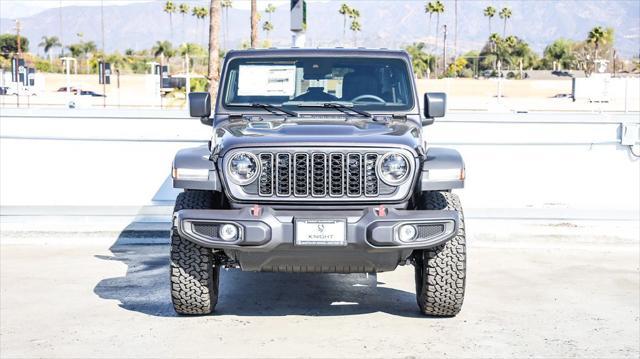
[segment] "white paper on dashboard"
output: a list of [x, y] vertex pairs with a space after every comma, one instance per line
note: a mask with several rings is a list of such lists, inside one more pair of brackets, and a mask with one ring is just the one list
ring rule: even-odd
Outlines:
[[295, 92], [295, 81], [296, 69], [295, 65], [239, 65], [238, 96], [293, 96]]

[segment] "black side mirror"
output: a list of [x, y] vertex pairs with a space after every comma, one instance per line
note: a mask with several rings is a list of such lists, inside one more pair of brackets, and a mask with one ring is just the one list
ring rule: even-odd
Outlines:
[[207, 92], [193, 92], [189, 94], [189, 106], [190, 116], [200, 118], [202, 123], [208, 125], [212, 125], [213, 121], [210, 117], [211, 113], [211, 95]]
[[423, 121], [423, 125], [429, 125], [433, 123], [435, 118], [445, 117], [446, 105], [446, 93], [425, 93], [424, 98], [424, 114], [425, 120]]

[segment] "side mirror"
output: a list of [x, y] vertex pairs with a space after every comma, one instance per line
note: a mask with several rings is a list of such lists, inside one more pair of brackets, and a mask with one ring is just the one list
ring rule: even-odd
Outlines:
[[433, 123], [435, 118], [445, 117], [446, 105], [446, 93], [425, 93], [424, 98], [424, 114], [425, 120], [423, 121], [423, 125], [429, 125]]
[[189, 106], [190, 116], [200, 118], [202, 123], [208, 125], [212, 125], [213, 121], [210, 119], [211, 111], [211, 95], [207, 92], [194, 92], [189, 94]]

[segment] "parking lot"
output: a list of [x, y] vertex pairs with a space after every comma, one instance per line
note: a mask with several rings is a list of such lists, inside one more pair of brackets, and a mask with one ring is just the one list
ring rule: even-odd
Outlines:
[[245, 273], [234, 270], [223, 271], [221, 286], [221, 298], [214, 315], [203, 317], [177, 317], [171, 307], [168, 284], [168, 247], [165, 243], [166, 232], [107, 233], [5, 232], [1, 238], [1, 357], [255, 357], [409, 357], [413, 356], [488, 357], [639, 357], [640, 312], [639, 244], [631, 229], [632, 237], [612, 238], [585, 237], [578, 240], [539, 235], [509, 239], [472, 237], [469, 253], [468, 292], [461, 315], [448, 319], [424, 318], [419, 313], [414, 299], [413, 267], [400, 267], [396, 271], [369, 277], [362, 275]]

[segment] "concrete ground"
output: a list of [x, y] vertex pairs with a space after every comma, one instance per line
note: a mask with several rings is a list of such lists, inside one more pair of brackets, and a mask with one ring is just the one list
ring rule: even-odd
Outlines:
[[462, 314], [450, 319], [425, 318], [418, 313], [415, 301], [412, 267], [400, 267], [395, 271], [368, 278], [363, 275], [317, 275], [222, 272], [221, 296], [215, 315], [200, 317], [179, 317], [172, 311], [168, 283], [168, 249], [165, 231], [153, 232], [112, 232], [67, 234], [51, 232], [4, 232], [0, 245], [0, 356], [4, 358], [25, 357], [447, 357], [618, 357], [637, 358], [640, 354], [640, 310], [639, 245], [637, 237], [575, 240], [551, 235], [535, 235], [507, 240], [495, 237], [475, 237], [470, 241], [467, 292]]

